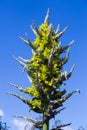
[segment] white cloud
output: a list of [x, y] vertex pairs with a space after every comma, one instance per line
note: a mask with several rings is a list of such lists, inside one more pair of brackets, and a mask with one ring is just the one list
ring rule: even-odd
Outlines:
[[64, 127], [64, 130], [74, 130], [70, 127]]
[[4, 116], [4, 112], [1, 108], [0, 111], [0, 116]]
[[24, 121], [21, 121], [17, 119], [13, 119], [13, 122], [14, 124], [17, 128], [17, 130], [25, 130], [25, 126], [26, 128], [26, 130], [31, 130], [32, 124]]

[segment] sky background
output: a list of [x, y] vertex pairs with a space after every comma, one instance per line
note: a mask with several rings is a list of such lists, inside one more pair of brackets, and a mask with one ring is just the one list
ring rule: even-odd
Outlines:
[[74, 130], [76, 130], [79, 126], [83, 126], [87, 129], [87, 0], [5, 0], [1, 0], [0, 3], [0, 115], [4, 116], [3, 117], [2, 120], [7, 122], [7, 123], [11, 128], [11, 130], [22, 130], [22, 129], [26, 123], [24, 120], [19, 120], [18, 118], [14, 118], [13, 115], [17, 114], [18, 115], [25, 115], [36, 118], [38, 116], [33, 113], [29, 112], [29, 108], [19, 100], [5, 93], [9, 91], [16, 93], [21, 94], [19, 91], [14, 88], [9, 86], [7, 82], [11, 82], [26, 87], [30, 86], [29, 80], [28, 79], [25, 72], [23, 74], [21, 66], [11, 57], [14, 56], [20, 56], [27, 59], [31, 57], [31, 49], [26, 45], [19, 39], [19, 35], [25, 37], [25, 32], [29, 33], [28, 34], [32, 42], [34, 39], [34, 35], [30, 28], [30, 24], [32, 23], [33, 19], [38, 27], [42, 22], [43, 22], [48, 8], [50, 8], [50, 23], [52, 23], [54, 27], [55, 30], [58, 24], [60, 24], [61, 30], [66, 26], [67, 26], [68, 24], [69, 28], [64, 35], [61, 40], [62, 41], [62, 45], [64, 45], [68, 44], [71, 40], [75, 39], [75, 42], [71, 48], [71, 51], [69, 61], [65, 67], [65, 68], [68, 72], [75, 62], [76, 66], [71, 78], [67, 81], [67, 86], [65, 86], [68, 92], [78, 88], [81, 90], [81, 94], [76, 94], [69, 99], [64, 105], [66, 108], [60, 115], [55, 118], [59, 120], [60, 120], [64, 123], [73, 123], [70, 127]]

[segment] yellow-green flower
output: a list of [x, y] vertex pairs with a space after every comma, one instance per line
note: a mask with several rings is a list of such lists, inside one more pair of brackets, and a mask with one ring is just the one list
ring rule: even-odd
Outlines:
[[30, 103], [32, 105], [33, 109], [37, 107], [41, 108], [41, 100], [33, 99], [35, 100], [31, 100]]
[[33, 87], [31, 88], [27, 88], [27, 92], [32, 96], [37, 97], [39, 97], [39, 92], [35, 89], [37, 88]]

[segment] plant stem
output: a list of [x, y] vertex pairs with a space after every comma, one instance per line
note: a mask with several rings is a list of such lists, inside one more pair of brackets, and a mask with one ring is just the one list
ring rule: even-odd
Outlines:
[[49, 121], [46, 121], [45, 118], [45, 113], [43, 113], [43, 129], [41, 130], [49, 130]]
[[43, 126], [43, 130], [49, 130], [49, 122], [44, 122]]

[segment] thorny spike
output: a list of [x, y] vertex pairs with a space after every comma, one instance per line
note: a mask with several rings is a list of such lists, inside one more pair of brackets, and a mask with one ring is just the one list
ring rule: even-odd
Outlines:
[[66, 56], [61, 62], [62, 62], [62, 66], [63, 65], [68, 61], [70, 52], [70, 46], [67, 51]]
[[74, 64], [71, 69], [69, 73], [69, 75], [68, 73], [66, 78], [69, 79], [72, 74], [73, 71], [75, 67], [75, 64]]
[[62, 82], [68, 79], [69, 79], [72, 74], [73, 71], [75, 67], [75, 65], [73, 65], [69, 73], [67, 75], [67, 72], [65, 71], [62, 73], [61, 74], [58, 78], [56, 82], [54, 83], [53, 87], [55, 90], [58, 84], [62, 84]]
[[[35, 49], [32, 48], [32, 52], [34, 50], [35, 51], [37, 49], [35, 47], [30, 41], [28, 34], [29, 33], [25, 33], [26, 38], [29, 43], [31, 43], [31, 45], [31, 47], [32, 45]], [[30, 45], [29, 44], [29, 46], [30, 46]]]
[[62, 53], [70, 47], [74, 42], [74, 40], [72, 40], [69, 44], [63, 47], [61, 47], [61, 42], [58, 42], [58, 47], [60, 47], [60, 49], [55, 50], [54, 54], [57, 55], [57, 54], [61, 54]]
[[29, 39], [28, 33], [25, 33], [26, 39]]
[[14, 117], [22, 118], [28, 121], [32, 122], [39, 128], [43, 127], [42, 126], [42, 123], [41, 123], [36, 120], [35, 119], [24, 116], [20, 115], [15, 115]]
[[55, 34], [58, 34], [60, 29], [60, 25], [59, 23], [55, 32]]
[[9, 85], [15, 87], [21, 91], [22, 92], [27, 93], [26, 89], [15, 84], [8, 82]]
[[70, 47], [74, 42], [74, 40], [73, 40], [68, 44], [69, 46]]
[[37, 35], [37, 34], [33, 27], [32, 26], [31, 24], [30, 27], [34, 34]]
[[66, 26], [63, 30], [63, 31], [57, 34], [56, 33], [55, 39], [59, 39], [65, 32], [67, 30], [68, 26]]
[[[31, 43], [31, 45], [33, 45], [33, 46], [35, 49], [34, 49], [31, 47], [33, 52], [33, 49], [35, 51], [37, 49], [35, 47], [30, 40], [27, 32], [26, 34], [25, 32], [26, 40], [27, 41], [30, 43]], [[27, 44], [28, 43], [26, 43], [26, 44]], [[30, 45], [29, 45], [29, 46], [30, 46]]]
[[61, 74], [56, 81], [53, 86], [54, 90], [55, 89], [58, 87], [56, 86], [62, 84], [62, 82], [67, 79], [66, 78], [67, 75], [65, 70], [62, 74], [61, 72]]
[[30, 105], [30, 101], [23, 98], [23, 97], [13, 93], [9, 92], [6, 93], [16, 97], [22, 101], [26, 104]]
[[29, 70], [29, 67], [27, 70], [28, 75], [32, 78], [35, 78], [34, 74]]
[[69, 44], [64, 47], [62, 47], [60, 51], [61, 53], [68, 49], [74, 42], [74, 40], [72, 40]]
[[19, 63], [20, 63], [20, 65], [24, 68], [22, 69], [26, 70], [29, 76], [35, 78], [35, 77], [31, 71], [29, 69], [26, 64], [19, 60], [18, 58], [14, 57], [15, 60]]
[[34, 26], [32, 27], [33, 31], [35, 34], [36, 36], [38, 34], [40, 37], [41, 35], [40, 29], [39, 31], [35, 24], [33, 20], [32, 24]]
[[24, 70], [27, 70], [27, 67], [25, 63], [24, 63], [14, 56], [12, 57], [22, 66]]
[[[58, 42], [58, 47], [59, 47], [58, 49], [56, 49], [54, 53], [55, 55], [61, 54], [64, 52], [74, 43], [74, 40], [72, 40], [69, 44], [63, 47], [61, 47], [61, 42], [60, 41]], [[60, 49], [59, 49], [60, 48]]]
[[58, 41], [58, 48], [62, 47], [61, 46], [61, 41]]
[[61, 77], [62, 81], [66, 80], [70, 78], [75, 67], [75, 64], [74, 64], [71, 69], [69, 73], [67, 75], [67, 72], [65, 70], [61, 75]]
[[49, 120], [55, 117], [55, 115], [59, 113], [63, 110], [66, 109], [64, 108], [66, 107], [62, 108], [57, 111], [56, 110], [52, 112], [52, 110], [49, 114], [48, 112], [47, 119], [48, 120], [49, 118]]
[[32, 82], [32, 81], [29, 75], [27, 73], [27, 77], [30, 82], [31, 84]]
[[59, 100], [57, 101], [62, 103], [63, 102], [64, 102], [69, 98], [75, 93], [77, 92], [80, 93], [80, 90], [78, 89], [76, 90], [75, 90], [65, 96]]
[[29, 39], [27, 40], [26, 40], [20, 36], [19, 38], [25, 43], [30, 46], [33, 50], [36, 50], [36, 47], [31, 43]]
[[61, 111], [65, 109], [65, 107], [61, 108], [60, 110], [56, 111], [56, 113], [60, 113]]
[[60, 128], [65, 127], [71, 125], [71, 123], [67, 123], [69, 124], [64, 124], [57, 126], [56, 127], [51, 129], [52, 130], [63, 130]]
[[52, 103], [52, 109], [56, 109], [61, 106], [62, 106], [63, 101], [64, 102], [74, 94], [74, 93], [79, 92], [80, 94], [80, 90], [78, 89], [76, 90], [75, 90], [65, 96], [60, 99], [56, 100], [53, 102]]
[[54, 93], [51, 95], [50, 99], [52, 100], [54, 100], [58, 99], [58, 98], [63, 96], [64, 94], [65, 96], [66, 90], [65, 88], [64, 90], [60, 91], [60, 93], [55, 91], [54, 89]]
[[47, 13], [45, 18], [44, 23], [48, 23], [49, 25], [49, 15], [50, 11], [48, 7]]
[[30, 63], [30, 61], [23, 58], [19, 56], [18, 58], [22, 61], [26, 63]]
[[80, 90], [78, 89], [74, 91], [77, 92], [80, 94]]
[[54, 116], [59, 113], [65, 109], [65, 107], [62, 108], [58, 110], [53, 112]]
[[69, 47], [66, 54], [66, 59], [70, 58], [69, 57], [70, 51], [70, 47]]

